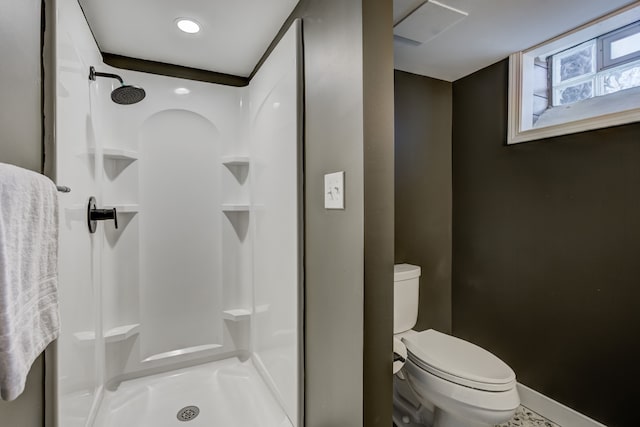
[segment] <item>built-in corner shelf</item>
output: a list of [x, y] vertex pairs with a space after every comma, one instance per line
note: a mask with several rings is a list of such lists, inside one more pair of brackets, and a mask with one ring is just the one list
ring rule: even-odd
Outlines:
[[73, 335], [76, 340], [82, 343], [87, 343], [95, 340], [95, 332], [93, 331], [82, 331], [80, 332], [75, 332]]
[[131, 150], [122, 149], [116, 148], [105, 147], [103, 150], [103, 156], [105, 159], [116, 160], [123, 160], [134, 161], [138, 159], [138, 152]]
[[237, 321], [246, 320], [250, 318], [251, 314], [251, 310], [247, 309], [232, 309], [223, 311], [223, 318], [227, 320], [233, 321]]
[[139, 212], [139, 205], [137, 204], [106, 204], [105, 208], [110, 209], [116, 208], [117, 212], [117, 213], [130, 214], [135, 214]]
[[226, 166], [248, 166], [250, 162], [250, 157], [246, 155], [237, 155], [235, 156], [223, 156], [222, 159], [222, 163]]
[[123, 341], [134, 335], [138, 334], [140, 329], [140, 324], [133, 324], [125, 325], [109, 329], [105, 335], [105, 342], [108, 343]]
[[249, 156], [245, 155], [236, 155], [232, 156], [222, 156], [222, 164], [226, 166], [227, 168], [235, 178], [240, 185], [244, 185], [246, 183], [248, 176], [250, 160]]
[[[134, 324], [124, 325], [110, 329], [104, 333], [104, 338], [106, 343], [111, 343], [123, 341], [134, 335], [139, 333], [140, 324]], [[82, 343], [88, 343], [95, 340], [95, 331], [83, 331], [81, 332], [77, 332], [73, 334], [76, 340]]]
[[[137, 151], [133, 150], [124, 149], [111, 147], [104, 147], [102, 151], [102, 155], [104, 159], [111, 160], [120, 160], [133, 161], [138, 160], [139, 156]], [[92, 148], [88, 150], [90, 155], [95, 156], [96, 152], [96, 148]]]
[[223, 212], [249, 212], [250, 208], [250, 204], [223, 204], [221, 208]]

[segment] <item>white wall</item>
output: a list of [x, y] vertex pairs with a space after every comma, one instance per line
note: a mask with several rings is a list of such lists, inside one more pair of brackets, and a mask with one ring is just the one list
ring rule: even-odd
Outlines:
[[253, 358], [284, 407], [294, 426], [299, 424], [299, 374], [300, 276], [299, 253], [300, 249], [299, 170], [300, 157], [298, 88], [299, 84], [298, 51], [300, 22], [296, 21], [272, 52], [250, 83], [251, 115], [250, 151], [251, 155], [251, 191], [252, 199], [251, 220], [253, 236], [253, 273], [254, 307], [251, 326]]
[[[221, 204], [224, 197], [221, 187], [221, 177], [225, 172], [219, 156], [242, 141], [237, 132], [242, 115], [243, 89], [123, 70], [110, 70], [122, 76], [125, 81], [143, 87], [148, 95], [141, 103], [128, 106], [115, 105], [108, 99], [108, 109], [113, 121], [109, 145], [135, 152], [139, 159], [120, 166], [122, 170], [105, 180], [105, 189], [110, 195], [107, 204], [137, 206], [138, 213], [122, 214], [126, 227], [117, 231], [110, 228], [105, 254], [110, 254], [103, 266], [105, 272], [119, 273], [103, 282], [105, 318], [109, 328], [139, 324], [139, 335], [107, 344], [107, 381], [126, 379], [150, 370], [165, 370], [190, 361], [221, 357], [249, 350], [245, 331], [236, 331], [237, 325], [223, 321], [224, 294], [233, 283], [224, 282], [222, 261], [223, 241]], [[175, 93], [178, 88], [188, 90], [186, 94]]]
[[[229, 146], [245, 142], [239, 129], [244, 89], [222, 86], [120, 70], [105, 66], [76, 0], [58, 0], [56, 28], [56, 127], [57, 181], [72, 188], [72, 193], [61, 195], [60, 296], [63, 328], [58, 348], [58, 373], [59, 425], [66, 427], [83, 426], [95, 414], [103, 386], [112, 380], [119, 380], [196, 359], [248, 351], [248, 330], [223, 320], [221, 258], [222, 244], [219, 182], [222, 171], [219, 154], [230, 150]], [[112, 103], [109, 95], [116, 81], [102, 78], [90, 83], [88, 76], [90, 64], [100, 71], [121, 74], [126, 81], [145, 87], [148, 97], [138, 105], [122, 106]], [[109, 222], [100, 222], [96, 234], [89, 234], [86, 223], [86, 205], [90, 196], [96, 196], [98, 207], [113, 206], [120, 208], [118, 230]], [[174, 92], [177, 87], [187, 88], [191, 93], [181, 95]], [[113, 156], [114, 150], [132, 158], [123, 160]], [[165, 357], [143, 360], [164, 353]]]
[[71, 193], [60, 194], [59, 294], [61, 318], [61, 333], [58, 343], [57, 385], [59, 425], [66, 427], [83, 426], [99, 397], [104, 375], [104, 343], [100, 331], [102, 327], [100, 291], [100, 252], [104, 237], [103, 233], [89, 234], [86, 221], [87, 202], [90, 196], [96, 196], [101, 204], [102, 158], [95, 153], [99, 146], [98, 135], [104, 124], [95, 120], [101, 107], [99, 100], [105, 88], [88, 85], [88, 65], [100, 62], [100, 56], [75, 0], [58, 0], [57, 4], [58, 12], [55, 23], [56, 49], [55, 67], [56, 119], [55, 131], [57, 183], [71, 187]]
[[142, 356], [146, 358], [173, 351], [182, 351], [208, 345], [222, 345], [222, 325], [220, 241], [219, 208], [219, 174], [221, 165], [214, 160], [219, 158], [220, 133], [213, 123], [192, 111], [182, 110], [164, 110], [145, 120], [140, 131], [140, 217], [141, 315], [143, 328], [141, 337]]
[[[63, 324], [58, 360], [59, 426], [82, 426], [94, 416], [104, 387], [110, 387], [125, 379], [213, 359], [248, 354], [251, 345], [257, 366], [294, 423], [298, 425], [300, 398], [299, 393], [299, 185], [298, 62], [299, 24], [282, 40], [248, 88], [236, 88], [117, 69], [104, 65], [76, 0], [58, 0], [57, 45], [56, 129], [58, 182], [73, 189], [62, 197], [61, 228], [61, 305]], [[125, 106], [112, 103], [108, 94], [118, 83], [111, 79], [87, 80], [90, 64], [100, 71], [119, 74], [128, 83], [143, 87], [148, 95], [141, 103]], [[117, 231], [111, 221], [99, 223], [96, 234], [87, 233], [85, 205], [90, 196], [96, 196], [98, 207], [114, 206], [119, 210]], [[249, 155], [250, 161], [239, 165], [223, 164], [229, 156]]]

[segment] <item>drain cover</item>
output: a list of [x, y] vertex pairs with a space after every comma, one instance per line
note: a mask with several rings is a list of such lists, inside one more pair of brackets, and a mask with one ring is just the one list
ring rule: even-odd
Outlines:
[[177, 414], [177, 419], [180, 421], [190, 421], [197, 417], [198, 416], [200, 411], [198, 407], [196, 406], [188, 406], [179, 410]]

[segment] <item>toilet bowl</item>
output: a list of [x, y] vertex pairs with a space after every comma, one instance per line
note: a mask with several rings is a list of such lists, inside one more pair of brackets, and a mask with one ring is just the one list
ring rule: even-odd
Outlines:
[[417, 303], [414, 311], [411, 306], [418, 298], [419, 267], [403, 264], [395, 267], [394, 307], [394, 335], [406, 348], [406, 361], [394, 380], [394, 421], [399, 427], [403, 425], [427, 425], [435, 427], [483, 427], [503, 423], [512, 417], [520, 403], [516, 387], [516, 379], [513, 370], [496, 356], [478, 346], [458, 338], [431, 329], [420, 332], [411, 330], [417, 319]]
[[508, 420], [513, 416], [520, 402], [516, 387], [515, 374], [506, 364], [489, 352], [466, 341], [432, 330], [428, 330], [404, 338], [403, 342], [407, 347], [407, 362], [404, 367], [406, 379], [411, 389], [421, 401], [429, 401], [434, 407], [434, 427], [455, 427], [486, 426], [499, 424]]

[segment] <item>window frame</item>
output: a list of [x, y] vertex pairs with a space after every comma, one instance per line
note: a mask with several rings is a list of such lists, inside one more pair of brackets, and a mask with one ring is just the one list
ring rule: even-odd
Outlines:
[[[572, 46], [576, 46], [610, 33], [613, 37], [618, 29], [622, 32], [629, 25], [640, 20], [640, 6], [637, 2], [593, 21], [583, 26], [526, 50], [512, 54], [509, 59], [509, 92], [507, 144], [512, 144], [618, 125], [640, 121], [640, 96], [635, 88], [601, 97], [592, 98], [577, 103], [554, 107], [542, 115], [556, 116], [550, 120], [533, 122], [533, 73], [535, 60], [546, 60], [553, 55], [563, 51]], [[582, 103], [586, 105], [582, 108], [571, 108]], [[572, 116], [572, 110], [582, 111]], [[629, 94], [620, 96], [624, 91]]]
[[611, 49], [611, 43], [635, 34], [640, 34], [640, 22], [636, 22], [604, 35], [598, 38], [599, 58], [599, 71], [614, 67], [640, 59], [640, 50], [631, 53], [614, 59], [610, 59]]

